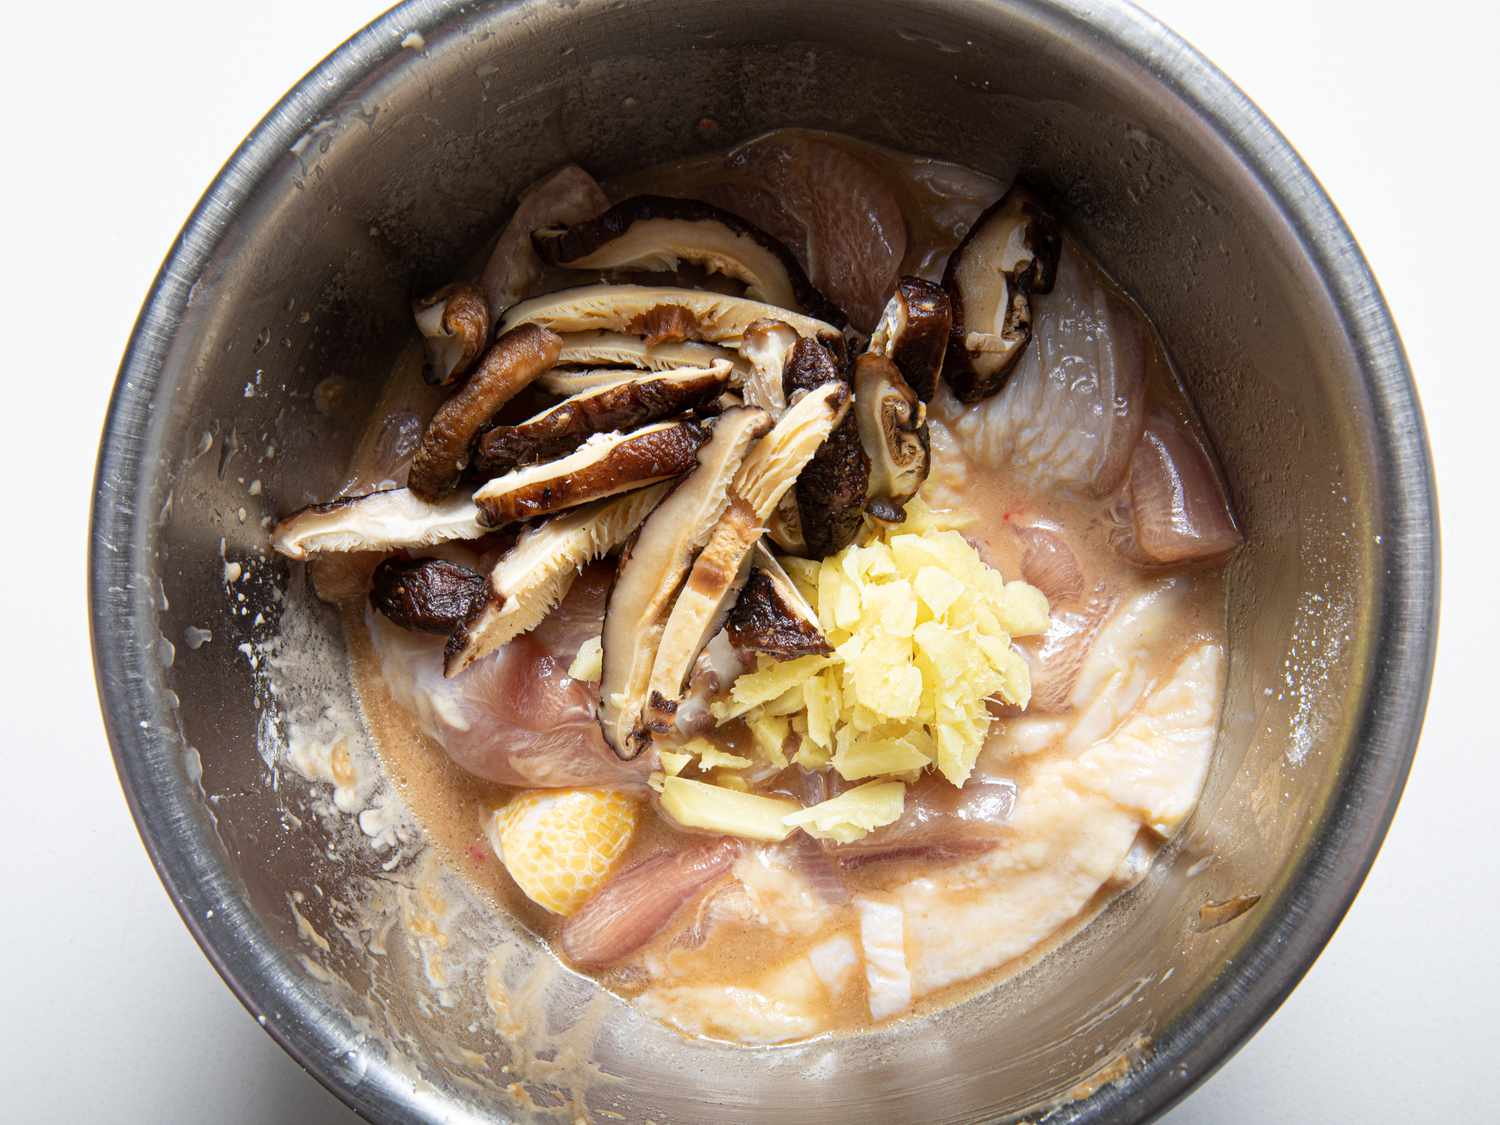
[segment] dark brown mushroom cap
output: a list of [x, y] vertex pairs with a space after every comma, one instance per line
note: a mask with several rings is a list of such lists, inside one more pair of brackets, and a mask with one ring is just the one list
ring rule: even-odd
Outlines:
[[803, 655], [827, 655], [832, 649], [808, 611], [793, 587], [789, 596], [787, 586], [782, 585], [771, 570], [763, 566], [758, 559], [727, 620], [729, 639], [739, 649], [766, 653], [777, 659], [792, 659]]
[[952, 302], [952, 324], [942, 375], [960, 402], [972, 403], [997, 393], [1004, 385], [1031, 337], [1032, 321], [1029, 294], [1051, 291], [1061, 246], [1061, 231], [1055, 219], [1032, 192], [1018, 183], [981, 215], [948, 260], [942, 283]]
[[847, 374], [833, 354], [815, 341], [799, 337], [787, 357], [782, 376], [783, 394], [788, 403], [800, 391], [810, 391], [829, 382], [849, 383]]
[[732, 370], [727, 361], [699, 372], [649, 373], [579, 393], [521, 423], [489, 429], [480, 439], [475, 464], [484, 475], [495, 476], [515, 468], [559, 457], [575, 449], [592, 434], [631, 430], [642, 425], [706, 406], [726, 390]]
[[589, 269], [674, 269], [679, 261], [690, 261], [745, 283], [747, 296], [781, 307], [795, 307], [840, 328], [848, 322], [844, 313], [815, 289], [790, 251], [766, 231], [730, 212], [701, 201], [643, 194], [623, 200], [598, 217], [570, 227], [552, 227], [535, 231], [532, 239], [542, 259], [563, 267]]
[[952, 328], [953, 310], [947, 291], [941, 286], [920, 277], [908, 276], [899, 279], [896, 290], [886, 307], [871, 339], [870, 350], [884, 354], [892, 360], [922, 402], [930, 402], [936, 390]]
[[[803, 548], [810, 557], [822, 558], [837, 552], [854, 540], [862, 525], [870, 478], [871, 462], [862, 446], [856, 417], [857, 408], [845, 416], [797, 478], [795, 495]], [[790, 403], [796, 395], [833, 381], [848, 385], [847, 375], [829, 352], [815, 341], [799, 339], [788, 359], [783, 375], [784, 394]]]
[[450, 386], [467, 372], [479, 355], [489, 337], [490, 319], [487, 302], [482, 289], [473, 283], [453, 283], [413, 303], [414, 317], [424, 337], [425, 349], [423, 376], [425, 381], [436, 386]]
[[467, 383], [440, 407], [427, 426], [409, 469], [408, 487], [417, 495], [427, 500], [437, 500], [456, 488], [469, 461], [472, 441], [502, 406], [555, 363], [563, 341], [554, 333], [535, 325], [523, 325], [504, 333], [487, 351]]
[[372, 606], [402, 628], [446, 635], [465, 619], [484, 598], [486, 581], [483, 576], [461, 565], [437, 558], [388, 558], [374, 570], [369, 598]]
[[862, 515], [867, 499], [872, 464], [862, 445], [855, 416], [852, 410], [833, 432], [799, 476], [795, 488], [803, 540], [809, 557], [823, 558], [838, 552], [855, 540], [863, 523]]
[[872, 516], [890, 523], [904, 520], [904, 506], [926, 479], [930, 466], [930, 437], [925, 408], [890, 359], [868, 352], [856, 360], [854, 375], [856, 419], [861, 443], [870, 460], [869, 497], [865, 508]]
[[557, 460], [515, 470], [484, 485], [473, 496], [486, 526], [497, 527], [600, 499], [681, 475], [695, 464], [697, 450], [708, 440], [709, 430], [694, 420], [654, 424], [629, 433], [593, 436], [573, 454]]

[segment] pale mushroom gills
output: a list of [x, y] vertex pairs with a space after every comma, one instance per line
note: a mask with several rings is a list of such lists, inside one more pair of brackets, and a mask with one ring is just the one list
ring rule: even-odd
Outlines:
[[415, 309], [435, 392], [411, 363], [396, 368], [347, 473], [347, 494], [295, 510], [272, 529], [272, 545], [339, 607], [368, 730], [416, 818], [456, 872], [546, 940], [560, 960], [681, 1033], [756, 1045], [859, 1030], [956, 1001], [1035, 961], [1133, 885], [1194, 812], [1213, 754], [1225, 684], [1225, 565], [1250, 531], [1233, 508], [1234, 483], [1143, 309], [1068, 232], [1069, 212], [1043, 191], [828, 134], [788, 129], [718, 152], [600, 182], [570, 164], [521, 193], [476, 282], [451, 285]]

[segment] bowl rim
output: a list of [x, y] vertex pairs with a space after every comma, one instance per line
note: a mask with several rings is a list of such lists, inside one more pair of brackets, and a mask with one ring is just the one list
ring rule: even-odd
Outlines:
[[[1291, 145], [1229, 79], [1164, 24], [1123, 0], [983, 0], [1090, 37], [1151, 75], [1185, 109], [1198, 116], [1250, 172], [1283, 216], [1323, 283], [1370, 394], [1375, 462], [1385, 470], [1375, 487], [1387, 567], [1371, 598], [1379, 639], [1368, 660], [1366, 702], [1352, 737], [1357, 746], [1329, 809], [1288, 884], [1281, 911], [1258, 926], [1236, 958], [1123, 1078], [1060, 1110], [1048, 1120], [1140, 1121], [1164, 1112], [1214, 1072], [1278, 1009], [1330, 939], [1362, 884], [1395, 813], [1420, 734], [1434, 663], [1439, 593], [1439, 544], [1434, 476], [1422, 413], [1405, 353], [1378, 286], [1342, 217]], [[375, 70], [405, 51], [409, 35], [435, 33], [464, 0], [409, 0], [380, 16], [335, 49], [284, 96], [233, 153], [192, 212], [164, 260], [134, 325], [108, 408], [95, 475], [89, 546], [90, 629], [99, 701], [124, 794], [153, 865], [196, 942], [241, 1002], [300, 1065], [361, 1116], [376, 1121], [407, 1119], [416, 1107], [410, 1082], [339, 1065], [351, 1045], [333, 1024], [314, 1011], [286, 1012], [288, 998], [311, 1005], [255, 942], [258, 926], [236, 935], [227, 916], [215, 924], [213, 904], [233, 904], [234, 889], [223, 862], [179, 806], [185, 799], [169, 733], [152, 727], [156, 706], [145, 671], [157, 654], [139, 641], [153, 624], [154, 600], [140, 582], [152, 516], [136, 504], [157, 468], [146, 443], [159, 376], [191, 291], [225, 232], [292, 143]], [[502, 9], [526, 8], [525, 0], [506, 0]]]

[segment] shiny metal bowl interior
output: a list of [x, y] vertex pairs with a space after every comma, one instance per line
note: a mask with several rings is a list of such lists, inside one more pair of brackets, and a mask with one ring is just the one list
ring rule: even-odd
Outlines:
[[[1048, 1120], [1129, 1120], [1156, 1113], [1203, 1079], [1277, 1007], [1331, 935], [1380, 845], [1413, 752], [1430, 678], [1436, 599], [1434, 496], [1421, 418], [1399, 342], [1374, 282], [1341, 220], [1291, 149], [1232, 85], [1165, 29], [1127, 5], [1067, 0], [742, 0], [732, 5], [676, 0], [463, 3], [422, 0], [396, 8], [339, 49], [272, 111], [225, 167], [175, 244], [137, 324], [115, 391], [99, 464], [90, 567], [94, 640], [101, 699], [124, 789], [161, 876], [205, 951], [252, 1012], [319, 1079], [372, 1120], [482, 1120], [519, 1114], [496, 1067], [453, 1065], [455, 1040], [500, 1060], [504, 1043], [469, 1041], [452, 1011], [409, 1006], [399, 1052], [372, 1033], [359, 988], [336, 990], [307, 973], [287, 895], [302, 890], [311, 923], [328, 924], [315, 888], [346, 873], [329, 855], [315, 823], [287, 821], [292, 796], [257, 753], [257, 725], [275, 717], [237, 645], [276, 629], [276, 588], [301, 577], [272, 566], [248, 590], [260, 627], [223, 592], [221, 556], [250, 557], [267, 546], [261, 518], [335, 490], [357, 425], [314, 409], [313, 386], [336, 372], [363, 403], [409, 329], [408, 295], [449, 277], [498, 224], [518, 188], [566, 159], [606, 174], [793, 124], [837, 129], [898, 148], [941, 155], [1006, 178], [1024, 167], [1050, 183], [1067, 219], [1162, 328], [1223, 456], [1251, 543], [1233, 569], [1231, 683], [1215, 766], [1200, 809], [1168, 863], [1053, 959], [940, 1017], [853, 1040], [755, 1052], [677, 1040], [616, 1012], [596, 1041], [594, 1063], [615, 1076], [590, 1095], [589, 1107], [653, 1121], [798, 1119], [811, 1121], [1012, 1118], [1054, 1105]], [[1243, 918], [1209, 931], [1198, 920], [1202, 904], [1248, 893], [1263, 897]], [[345, 949], [338, 969], [346, 981], [377, 972]], [[1080, 1083], [1123, 1054], [1131, 1063], [1108, 1082]], [[183, 644], [189, 626], [214, 634], [198, 649]]]

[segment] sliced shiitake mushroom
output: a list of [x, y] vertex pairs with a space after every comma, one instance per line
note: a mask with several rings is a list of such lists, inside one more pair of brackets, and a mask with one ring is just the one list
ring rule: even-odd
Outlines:
[[698, 453], [698, 463], [651, 514], [622, 557], [608, 600], [603, 635], [603, 668], [600, 689], [600, 724], [606, 740], [622, 758], [634, 758], [644, 744], [635, 736], [646, 704], [647, 687], [669, 607], [695, 557], [727, 507], [729, 490], [751, 446], [772, 427], [766, 412], [746, 406], [727, 410], [714, 423], [711, 439]]
[[413, 303], [414, 318], [424, 339], [425, 350], [423, 376], [428, 383], [438, 386], [450, 386], [467, 372], [479, 355], [489, 337], [490, 317], [484, 294], [480, 286], [470, 283], [455, 283]]
[[[536, 384], [539, 389], [553, 395], [568, 397], [635, 379], [642, 374], [643, 368], [623, 367], [590, 367], [586, 368], [555, 368], [540, 376]], [[707, 368], [689, 368], [670, 369], [677, 372], [707, 370]]]
[[437, 501], [457, 486], [468, 463], [474, 438], [502, 406], [555, 363], [562, 342], [556, 334], [535, 325], [523, 325], [504, 333], [487, 351], [467, 383], [437, 410], [424, 432], [409, 469], [408, 485], [418, 496]]
[[565, 512], [527, 529], [491, 570], [475, 607], [451, 632], [445, 651], [445, 675], [452, 677], [482, 657], [537, 626], [566, 595], [579, 572], [587, 563], [605, 556], [624, 543], [672, 487], [663, 483]]
[[481, 486], [473, 496], [487, 526], [495, 527], [568, 508], [675, 477], [692, 468], [698, 448], [708, 439], [708, 431], [702, 423], [686, 420], [653, 424], [631, 432], [593, 435], [572, 454], [557, 460], [516, 469]]
[[634, 736], [643, 746], [653, 732], [670, 729], [678, 702], [698, 654], [721, 627], [746, 578], [750, 553], [764, 532], [764, 522], [847, 411], [850, 395], [843, 383], [830, 383], [807, 393], [791, 407], [745, 459], [730, 490], [728, 507], [698, 556], [667, 619], [650, 677], [647, 728]]
[[542, 275], [543, 265], [534, 248], [530, 234], [538, 228], [550, 225], [580, 223], [608, 209], [608, 199], [600, 186], [587, 172], [575, 165], [566, 165], [528, 187], [522, 193], [484, 268], [480, 284], [485, 294], [491, 321], [497, 321], [504, 310], [534, 291]]
[[[822, 558], [837, 552], [854, 540], [861, 528], [870, 482], [871, 462], [862, 445], [857, 419], [857, 402], [798, 476], [792, 497], [797, 509], [798, 550], [809, 557]], [[803, 339], [796, 342], [783, 373], [784, 393], [789, 402], [799, 395], [829, 382], [847, 382], [843, 370], [831, 354], [817, 342]], [[773, 535], [779, 546], [786, 548], [793, 545]]]
[[685, 367], [708, 367], [718, 360], [727, 360], [734, 364], [738, 373], [747, 367], [734, 350], [697, 340], [668, 342], [649, 345], [641, 336], [609, 331], [564, 332], [558, 362], [559, 367], [608, 367], [662, 370]]
[[922, 402], [930, 402], [936, 390], [952, 328], [952, 305], [947, 292], [941, 286], [919, 277], [907, 276], [898, 280], [896, 291], [886, 305], [870, 341], [869, 350], [891, 359]]
[[506, 312], [499, 325], [503, 331], [524, 323], [535, 323], [561, 333], [592, 331], [626, 332], [647, 337], [648, 346], [655, 341], [692, 339], [738, 347], [748, 326], [765, 317], [784, 321], [801, 335], [842, 343], [841, 331], [825, 321], [744, 298], [705, 291], [661, 286], [615, 285], [598, 285], [569, 289], [523, 301]]
[[422, 558], [387, 558], [373, 572], [369, 597], [371, 606], [402, 628], [445, 635], [466, 619], [483, 598], [486, 578], [471, 569], [444, 559], [426, 557]]
[[776, 509], [766, 521], [766, 534], [779, 549], [792, 555], [807, 556], [808, 550], [802, 526], [801, 513], [798, 506], [795, 488], [783, 495]]
[[272, 530], [272, 545], [277, 552], [295, 560], [326, 552], [379, 551], [421, 548], [452, 540], [477, 539], [489, 530], [480, 522], [480, 512], [469, 494], [458, 494], [436, 503], [425, 501], [410, 490], [402, 488], [352, 496], [308, 506], [282, 519]]
[[1032, 321], [1029, 294], [1050, 292], [1055, 275], [1062, 242], [1058, 224], [1034, 194], [1018, 184], [981, 215], [949, 259], [942, 282], [952, 302], [952, 324], [942, 375], [960, 402], [971, 403], [993, 395], [1002, 388], [1031, 337]]
[[800, 309], [841, 328], [847, 322], [842, 312], [813, 288], [792, 254], [771, 235], [736, 215], [700, 201], [641, 194], [622, 201], [598, 217], [569, 227], [555, 226], [535, 231], [532, 241], [543, 258], [553, 264], [574, 269], [673, 271], [684, 261], [744, 283], [746, 296], [785, 309]]
[[809, 655], [823, 655], [832, 651], [818, 624], [817, 615], [764, 543], [758, 543], [751, 554], [751, 573], [727, 619], [728, 638], [738, 649], [761, 652], [783, 660]]
[[763, 318], [752, 323], [745, 330], [739, 346], [740, 355], [749, 363], [749, 372], [740, 390], [746, 403], [768, 411], [774, 419], [779, 418], [786, 405], [783, 375], [792, 352], [800, 337], [790, 325], [774, 318]]
[[880, 355], [867, 353], [857, 358], [854, 374], [855, 400], [854, 414], [861, 443], [870, 460], [869, 495], [865, 509], [876, 518], [892, 523], [904, 520], [904, 506], [926, 479], [930, 466], [930, 440], [925, 408], [892, 361]]
[[707, 405], [725, 391], [729, 382], [730, 364], [722, 361], [710, 369], [670, 373], [635, 373], [633, 377], [578, 393], [519, 424], [494, 427], [481, 436], [475, 463], [480, 471], [490, 477], [566, 454], [593, 434], [627, 430]]

